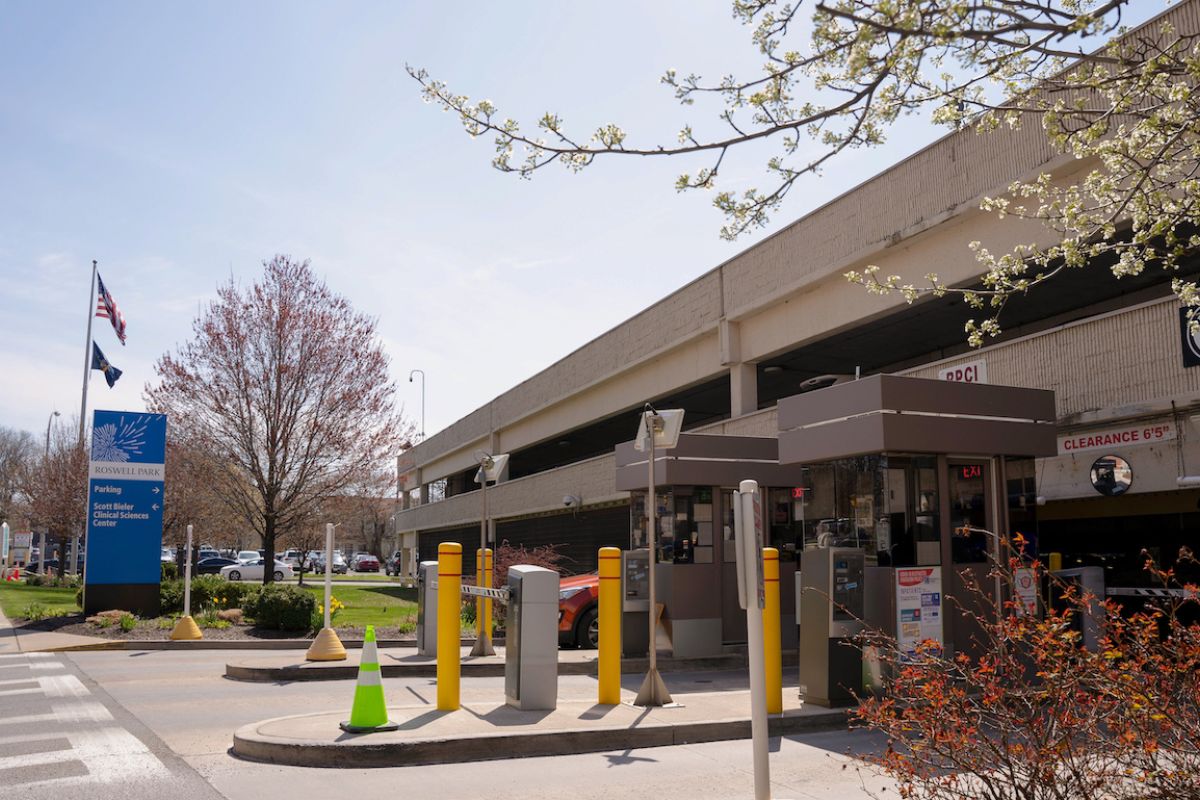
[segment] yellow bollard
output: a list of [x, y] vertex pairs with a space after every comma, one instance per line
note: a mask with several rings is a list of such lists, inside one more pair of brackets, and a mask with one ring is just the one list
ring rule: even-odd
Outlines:
[[779, 714], [783, 713], [782, 685], [779, 552], [777, 548], [767, 547], [763, 549], [763, 568], [765, 599], [763, 611], [764, 655], [764, 663], [767, 709], [768, 714]]
[[[485, 629], [491, 637], [494, 628], [493, 623], [493, 602], [492, 598], [476, 597], [476, 639], [481, 638]], [[493, 550], [489, 548], [484, 551], [484, 555], [480, 559], [480, 551], [476, 549], [476, 586], [491, 588], [493, 584]]]
[[461, 654], [460, 650], [461, 630], [461, 601], [462, 544], [442, 542], [438, 549], [437, 658], [436, 673], [437, 695], [437, 709], [443, 711], [459, 710], [460, 704]]
[[615, 705], [620, 703], [621, 681], [620, 659], [621, 641], [621, 551], [615, 547], [604, 547], [599, 550], [599, 589], [598, 704]]
[[1058, 552], [1050, 552], [1048, 559], [1048, 568], [1050, 572], [1056, 572], [1062, 570], [1062, 554]]

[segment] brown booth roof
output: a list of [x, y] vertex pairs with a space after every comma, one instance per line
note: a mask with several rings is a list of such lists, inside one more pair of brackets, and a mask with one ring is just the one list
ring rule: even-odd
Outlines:
[[1057, 454], [1055, 399], [1052, 391], [1005, 386], [944, 381], [888, 375], [877, 375], [782, 399], [778, 406], [778, 456], [781, 464], [813, 463], [875, 453], [936, 453], [1002, 456], [1051, 456]]
[[[778, 442], [775, 438], [685, 433], [680, 435], [677, 446], [669, 450], [655, 450], [655, 486], [737, 486], [741, 480], [757, 480], [761, 485], [787, 486], [800, 479], [798, 466], [778, 464]], [[615, 451], [616, 469], [616, 489], [621, 491], [646, 490], [648, 476], [647, 453], [638, 452], [631, 441], [618, 444]]]

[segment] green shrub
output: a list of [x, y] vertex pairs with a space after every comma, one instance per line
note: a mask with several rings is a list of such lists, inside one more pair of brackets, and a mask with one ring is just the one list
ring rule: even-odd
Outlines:
[[83, 587], [81, 586], [77, 588], [75, 593], [74, 598], [76, 606], [82, 609], [83, 605]]
[[45, 579], [40, 575], [31, 573], [26, 575], [25, 582], [27, 586], [39, 587], [44, 585]]
[[119, 623], [121, 630], [125, 632], [131, 631], [136, 627], [137, 619], [133, 614], [126, 613], [121, 616]]
[[162, 562], [161, 567], [161, 572], [160, 577], [162, 581], [172, 580], [176, 580], [180, 578], [178, 565], [174, 562]]
[[39, 621], [50, 618], [63, 616], [64, 612], [57, 610], [52, 610], [40, 602], [35, 601], [27, 605], [19, 612], [18, 616], [31, 621]]
[[255, 625], [260, 628], [290, 631], [307, 631], [313, 626], [317, 603], [313, 594], [296, 586], [275, 584], [271, 584], [262, 587], [254, 596], [246, 598], [247, 602], [243, 606], [243, 610], [255, 620]]
[[182, 613], [184, 602], [184, 586], [182, 580], [168, 580], [160, 582], [160, 614]]

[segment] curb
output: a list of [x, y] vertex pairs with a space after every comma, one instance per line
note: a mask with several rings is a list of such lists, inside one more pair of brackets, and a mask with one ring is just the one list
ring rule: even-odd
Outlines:
[[[235, 650], [257, 651], [306, 650], [312, 643], [313, 639], [217, 640], [176, 641], [172, 640], [125, 640], [115, 639], [90, 643], [44, 648], [43, 652], [106, 651]], [[416, 647], [415, 639], [379, 640], [379, 647]], [[347, 649], [361, 649], [363, 640], [343, 640], [343, 646]], [[473, 646], [474, 638], [461, 640], [461, 647]], [[504, 645], [504, 638], [492, 639], [495, 644]]]
[[[586, 730], [562, 730], [393, 741], [359, 739], [344, 743], [329, 741], [300, 741], [258, 734], [258, 726], [277, 721], [324, 715], [311, 714], [267, 720], [244, 726], [235, 732], [231, 752], [236, 756], [249, 760], [283, 765], [334, 768], [374, 768], [458, 763], [502, 759], [576, 754], [751, 738], [751, 721], [743, 718], [644, 727], [614, 727]], [[774, 717], [769, 719], [769, 736], [778, 736], [846, 727], [848, 719], [846, 710], [832, 710], [822, 713]]]
[[[358, 665], [317, 665], [258, 666], [251, 663], [227, 663], [225, 673], [225, 678], [245, 682], [267, 682], [352, 680], [358, 676]], [[719, 671], [743, 668], [747, 663], [744, 655], [733, 654], [722, 656], [699, 658], [658, 658], [658, 668], [663, 672], [704, 671]], [[381, 668], [383, 677], [436, 677], [436, 660], [427, 663], [413, 664], [382, 663]], [[496, 677], [505, 675], [505, 661], [477, 663], [462, 661], [460, 667], [463, 677]], [[558, 675], [597, 675], [597, 662], [594, 658], [585, 661], [565, 660], [558, 661]], [[621, 674], [635, 674], [645, 672], [649, 665], [647, 657], [621, 660]]]
[[[358, 677], [359, 665], [261, 667], [245, 664], [226, 664], [225, 678], [245, 682], [329, 681], [336, 680], [353, 680]], [[436, 677], [437, 669], [436, 660], [427, 664], [380, 664], [381, 675], [386, 678], [425, 677]], [[461, 676], [466, 677], [501, 677], [505, 675], [505, 662], [475, 663], [462, 662], [460, 666]], [[595, 662], [559, 662], [558, 675], [595, 675]]]

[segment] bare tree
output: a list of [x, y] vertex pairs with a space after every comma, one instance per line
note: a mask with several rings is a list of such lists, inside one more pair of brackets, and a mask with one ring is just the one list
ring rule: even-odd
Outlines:
[[[24, 493], [29, 499], [30, 508], [35, 524], [45, 529], [50, 537], [58, 541], [60, 576], [67, 561], [67, 541], [73, 536], [82, 534], [85, 530], [88, 475], [88, 453], [75, 434], [76, 425], [54, 429], [48, 452], [27, 471]], [[45, 560], [48, 554], [42, 553], [40, 559]]]
[[[323, 499], [341, 493], [381, 463], [390, 463], [407, 432], [394, 406], [394, 386], [388, 374], [388, 360], [376, 336], [375, 322], [361, 314], [314, 276], [307, 261], [299, 262], [281, 254], [264, 265], [264, 274], [254, 286], [243, 287], [231, 280], [193, 323], [193, 339], [156, 362], [159, 384], [147, 387], [146, 396], [150, 408], [168, 415], [183, 441], [193, 442], [214, 457], [214, 485], [221, 498], [260, 535], [269, 559], [278, 542], [309, 519]], [[271, 571], [264, 571], [264, 583], [272, 581]]]
[[0, 426], [0, 520], [15, 524], [19, 506], [23, 506], [23, 488], [27, 481], [27, 476], [36, 458], [36, 447], [31, 433]]
[[[977, 286], [948, 286], [935, 274], [920, 276], [881, 275], [874, 264], [845, 276], [877, 293], [900, 292], [909, 303], [926, 294], [958, 293], [984, 316], [967, 324], [968, 341], [976, 346], [1000, 333], [998, 317], [1006, 302], [1066, 270], [1106, 261], [1116, 276], [1134, 275], [1155, 264], [1171, 271], [1200, 250], [1200, 92], [1194, 91], [1200, 69], [1200, 36], [1187, 3], [1133, 32], [1123, 26], [1133, 0], [996, 0], [947, 3], [936, 0], [732, 0], [732, 14], [750, 29], [750, 44], [764, 60], [760, 73], [709, 80], [668, 70], [661, 79], [686, 110], [713, 105], [717, 130], [688, 121], [671, 141], [636, 139], [614, 122], [589, 133], [572, 132], [558, 113], [547, 112], [530, 127], [503, 116], [491, 100], [470, 100], [420, 68], [408, 67], [427, 101], [457, 115], [468, 135], [494, 137], [493, 167], [526, 178], [555, 163], [577, 172], [606, 157], [698, 157], [704, 166], [678, 176], [677, 190], [716, 190], [726, 158], [756, 142], [770, 149], [764, 185], [740, 193], [717, 190], [712, 203], [725, 215], [724, 239], [764, 226], [797, 182], [826, 168], [848, 151], [882, 144], [898, 117], [926, 109], [935, 123], [987, 134], [1028, 125], [1043, 130], [1052, 150], [1085, 166], [1080, 179], [1062, 180], [1047, 172], [1015, 182], [981, 204], [987, 212], [1041, 222], [1056, 235], [1050, 244], [1022, 244], [996, 253], [978, 241], [970, 247], [984, 274]], [[1200, 287], [1194, 279], [1175, 279], [1172, 287], [1185, 305], [1200, 309]]]
[[181, 548], [185, 545], [187, 524], [193, 524], [198, 545], [200, 540], [220, 546], [240, 548], [239, 533], [248, 523], [234, 512], [230, 505], [224, 502], [218, 491], [220, 472], [215, 457], [199, 448], [181, 443], [169, 428], [170, 439], [166, 449], [163, 513], [163, 543]]

